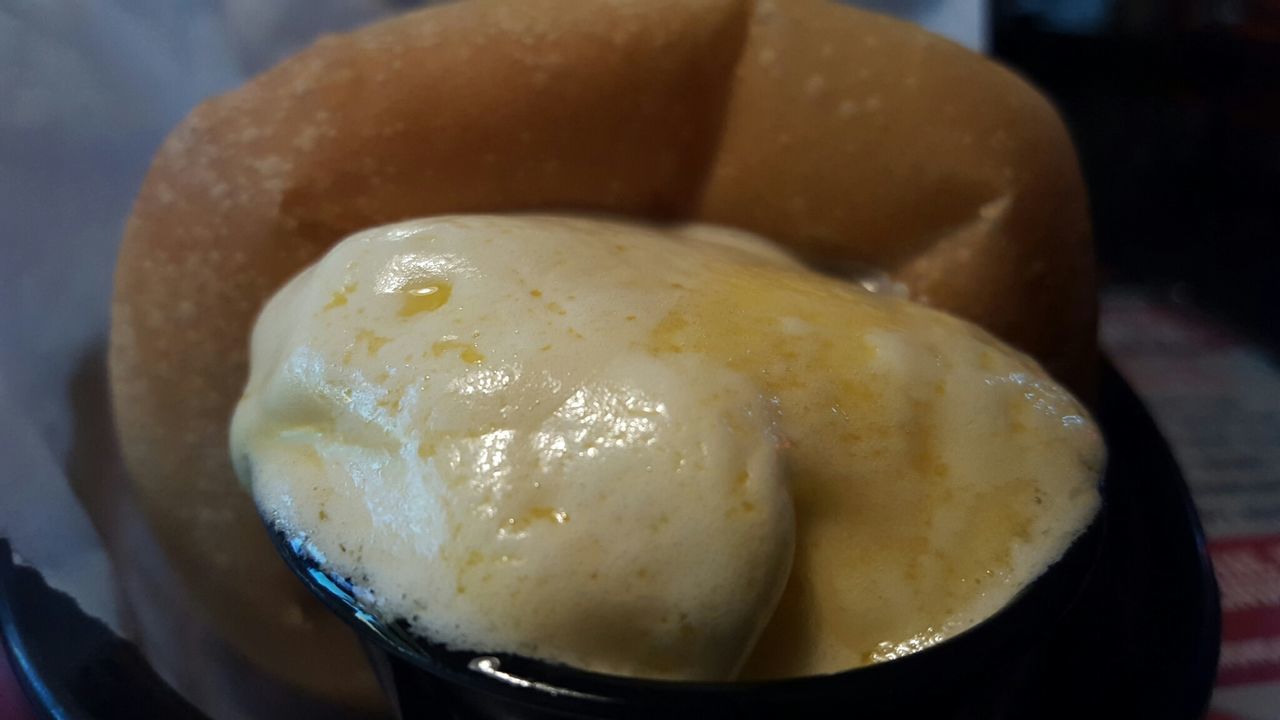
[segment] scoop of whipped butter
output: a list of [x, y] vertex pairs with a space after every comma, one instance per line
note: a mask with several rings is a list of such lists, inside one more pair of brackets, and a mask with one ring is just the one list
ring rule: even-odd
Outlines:
[[744, 233], [700, 226], [667, 229], [575, 218], [458, 216], [380, 227], [350, 237], [280, 290], [263, 311], [253, 334], [250, 379], [231, 426], [232, 457], [266, 517], [332, 571], [351, 578], [378, 612], [406, 619], [426, 637], [460, 648], [520, 653], [610, 673], [680, 679], [792, 676], [837, 671], [910, 652], [981, 621], [1058, 558], [1095, 513], [1103, 445], [1089, 416], [1033, 363], [969, 324], [921, 306], [810, 272], [773, 245]]

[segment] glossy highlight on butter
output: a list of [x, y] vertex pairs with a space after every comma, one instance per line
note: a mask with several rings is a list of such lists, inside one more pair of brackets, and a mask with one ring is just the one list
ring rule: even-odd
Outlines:
[[404, 618], [427, 637], [464, 649], [513, 652], [616, 674], [686, 679], [772, 678], [833, 672], [914, 652], [983, 620], [1056, 559], [1095, 513], [1103, 447], [1089, 415], [1032, 362], [967, 323], [902, 299], [813, 273], [769, 242], [738, 231], [700, 225], [667, 228], [552, 216], [457, 216], [404, 223], [355, 234], [286, 286], [265, 308], [254, 332], [250, 380], [232, 425], [232, 456], [263, 513], [330, 569], [351, 578], [378, 612]]

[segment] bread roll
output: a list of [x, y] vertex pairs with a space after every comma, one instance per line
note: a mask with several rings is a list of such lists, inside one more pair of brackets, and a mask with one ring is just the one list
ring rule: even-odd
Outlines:
[[149, 517], [178, 571], [229, 641], [263, 668], [317, 693], [353, 703], [372, 697], [372, 684], [349, 633], [314, 600], [278, 560], [248, 496], [233, 478], [227, 450], [227, 424], [246, 377], [247, 340], [259, 307], [283, 282], [347, 234], [373, 225], [441, 213], [542, 210], [603, 212], [654, 219], [698, 219], [744, 228], [785, 243], [812, 261], [837, 269], [854, 263], [879, 266], [907, 285], [916, 298], [974, 320], [1032, 355], [1077, 389], [1087, 388], [1094, 358], [1094, 285], [1084, 190], [1069, 138], [1051, 105], [1010, 71], [915, 26], [819, 0], [616, 0], [477, 0], [427, 9], [319, 42], [239, 89], [201, 104], [170, 136], [154, 160], [126, 228], [116, 279], [110, 357], [115, 409], [126, 460]]

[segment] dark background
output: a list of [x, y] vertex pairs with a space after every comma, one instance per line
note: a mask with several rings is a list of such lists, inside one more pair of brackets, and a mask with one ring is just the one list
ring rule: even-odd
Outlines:
[[994, 0], [992, 8], [993, 54], [1022, 72], [1051, 96], [1066, 118], [1079, 150], [1090, 192], [1103, 279], [1110, 284], [1139, 285], [1198, 307], [1222, 319], [1275, 350], [1280, 347], [1280, 314], [1276, 294], [1280, 281], [1280, 47], [1280, 0]]

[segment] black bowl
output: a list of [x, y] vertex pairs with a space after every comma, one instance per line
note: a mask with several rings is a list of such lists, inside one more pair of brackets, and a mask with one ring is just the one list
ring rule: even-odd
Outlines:
[[451, 649], [412, 633], [403, 621], [385, 621], [360, 605], [350, 584], [323, 571], [280, 532], [272, 533], [287, 563], [326, 604], [355, 628], [385, 689], [403, 718], [432, 717], [445, 707], [463, 710], [469, 716], [491, 718], [782, 718], [843, 707], [873, 716], [893, 713], [907, 717], [994, 717], [1009, 680], [1075, 599], [1093, 567], [1106, 521], [1102, 512], [1060, 559], [991, 618], [938, 644], [904, 657], [834, 674], [785, 680], [721, 683], [661, 681], [606, 675], [511, 654], [470, 652]]
[[1076, 599], [1094, 568], [1106, 529], [1106, 492], [1099, 514], [1059, 559], [994, 615], [947, 640], [904, 657], [838, 673], [784, 680], [720, 683], [662, 681], [607, 675], [511, 654], [468, 652], [449, 648], [413, 633], [404, 621], [383, 619], [360, 604], [349, 581], [326, 572], [295, 542], [276, 529], [271, 534], [288, 565], [325, 604], [355, 628], [388, 695], [402, 718], [434, 717], [444, 708], [457, 708], [469, 716], [488, 718], [765, 718], [807, 716], [840, 707], [873, 717], [892, 714], [902, 717], [959, 718], [996, 718], [1012, 679]]

